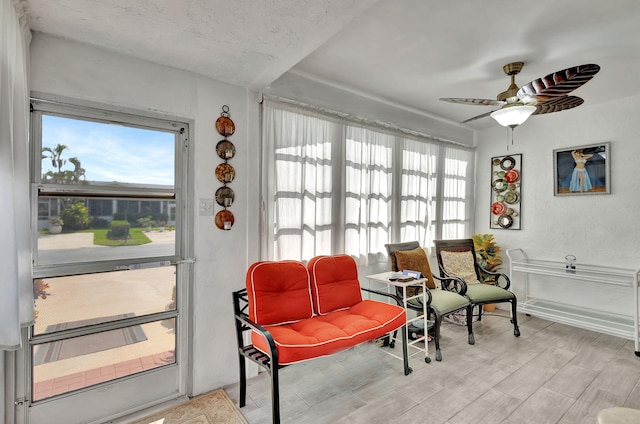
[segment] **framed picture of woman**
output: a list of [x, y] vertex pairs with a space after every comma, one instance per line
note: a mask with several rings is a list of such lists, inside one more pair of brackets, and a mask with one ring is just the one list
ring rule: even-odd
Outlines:
[[598, 144], [581, 146], [566, 149], [557, 149], [553, 151], [554, 161], [554, 195], [558, 196], [573, 195], [610, 194], [610, 141]]

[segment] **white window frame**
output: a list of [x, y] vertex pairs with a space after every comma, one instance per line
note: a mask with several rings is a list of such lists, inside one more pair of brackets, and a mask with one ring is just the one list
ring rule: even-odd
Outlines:
[[[157, 370], [138, 374], [143, 380], [156, 381], [158, 390], [149, 391], [149, 400], [141, 402], [162, 402], [190, 393], [192, 382], [188, 379], [190, 366], [189, 359], [192, 355], [192, 347], [189, 343], [192, 319], [189, 313], [194, 261], [194, 227], [193, 210], [194, 186], [186, 182], [193, 181], [192, 173], [194, 160], [189, 135], [194, 121], [149, 112], [115, 107], [92, 102], [34, 93], [31, 102], [32, 114], [31, 173], [32, 228], [37, 232], [38, 210], [38, 191], [43, 189], [49, 192], [73, 192], [76, 196], [97, 195], [118, 197], [123, 194], [134, 198], [143, 193], [145, 198], [150, 195], [149, 191], [142, 192], [134, 187], [117, 188], [101, 187], [57, 187], [49, 183], [46, 187], [39, 183], [41, 176], [41, 120], [38, 114], [47, 114], [114, 124], [168, 131], [178, 133], [175, 151], [175, 186], [171, 189], [154, 189], [152, 196], [167, 199], [175, 199], [175, 218], [180, 221], [177, 226], [175, 250], [174, 254], [166, 257], [131, 258], [80, 263], [41, 265], [34, 263], [33, 278], [40, 278], [108, 271], [127, 268], [135, 264], [154, 266], [169, 263], [176, 266], [176, 278], [179, 282], [176, 309], [154, 314], [140, 318], [140, 323], [173, 318], [177, 319], [176, 363]], [[30, 343], [17, 358], [17, 369], [25, 370], [26, 375], [18, 375], [21, 382], [30, 381]], [[91, 390], [112, 384], [107, 382], [76, 391], [79, 398], [86, 397]], [[16, 384], [21, 389], [15, 394], [29, 400], [30, 385]], [[42, 401], [46, 409], [55, 410], [55, 397]], [[163, 389], [165, 380], [177, 382], [177, 390]], [[129, 384], [131, 376], [113, 384]], [[121, 400], [116, 397], [107, 396], [110, 400], [117, 403]], [[35, 237], [32, 249], [35, 253], [37, 248]], [[68, 393], [59, 399], [71, 398]], [[116, 406], [115, 411], [122, 411]]]
[[[473, 230], [472, 212], [474, 208], [475, 149], [431, 137], [355, 118], [346, 117], [338, 113], [310, 106], [265, 99], [263, 103], [262, 138], [261, 188], [263, 215], [261, 222], [262, 254], [263, 259], [287, 259], [310, 260], [308, 245], [303, 252], [280, 252], [276, 245], [278, 224], [277, 212], [274, 207], [277, 196], [274, 192], [277, 147], [275, 137], [279, 137], [278, 130], [285, 134], [296, 134], [289, 128], [279, 130], [271, 120], [273, 110], [297, 114], [315, 119], [325, 119], [333, 125], [333, 132], [326, 136], [331, 140], [332, 210], [333, 208], [331, 227], [333, 241], [330, 248], [324, 247], [324, 251], [313, 251], [311, 255], [347, 253], [345, 249], [345, 202], [346, 190], [345, 183], [346, 161], [345, 156], [348, 127], [362, 127], [375, 132], [395, 137], [393, 152], [391, 219], [387, 243], [403, 241], [401, 228], [402, 158], [406, 139], [434, 145], [437, 156], [435, 173], [436, 183], [435, 192], [430, 200], [436, 205], [426, 224], [434, 229], [425, 240], [418, 240], [426, 244], [443, 237], [454, 238], [470, 237]], [[386, 252], [378, 245], [374, 251], [358, 252], [352, 255], [362, 266], [387, 261]], [[464, 169], [451, 172], [450, 161], [456, 159], [448, 156], [461, 156]], [[458, 184], [460, 190], [452, 196], [444, 196], [447, 185]], [[453, 203], [459, 207], [453, 214], [448, 206]], [[442, 231], [445, 225], [456, 230]], [[289, 139], [278, 142], [290, 143]], [[430, 249], [432, 245], [424, 245]]]

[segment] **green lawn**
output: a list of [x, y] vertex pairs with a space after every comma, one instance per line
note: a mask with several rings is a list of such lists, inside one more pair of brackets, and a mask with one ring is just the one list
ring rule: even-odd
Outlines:
[[131, 228], [130, 231], [129, 238], [125, 241], [121, 239], [119, 240], [112, 240], [107, 238], [108, 229], [97, 229], [85, 230], [85, 232], [93, 232], [94, 236], [93, 241], [94, 245], [113, 246], [130, 246], [146, 244], [152, 242], [144, 233], [144, 228]]

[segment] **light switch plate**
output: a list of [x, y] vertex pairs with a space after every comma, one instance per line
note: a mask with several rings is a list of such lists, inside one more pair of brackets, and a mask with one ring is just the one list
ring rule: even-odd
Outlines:
[[214, 199], [212, 199], [200, 198], [198, 204], [199, 216], [213, 216], [214, 208]]

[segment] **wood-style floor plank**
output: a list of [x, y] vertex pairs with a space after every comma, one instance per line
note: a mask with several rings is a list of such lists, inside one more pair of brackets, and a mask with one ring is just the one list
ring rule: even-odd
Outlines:
[[[412, 375], [403, 376], [402, 361], [385, 353], [372, 342], [332, 356], [286, 367], [280, 371], [281, 405], [282, 422], [301, 424], [467, 424], [515, 424], [532, 423], [566, 424], [595, 422], [598, 411], [615, 405], [640, 409], [640, 359], [633, 354], [634, 342], [519, 314], [521, 337], [516, 338], [506, 311], [496, 310], [498, 316], [484, 315], [481, 322], [474, 322], [475, 345], [468, 345], [466, 327], [447, 322], [443, 322], [441, 344], [443, 362], [435, 362], [435, 346], [430, 345], [431, 364], [425, 363], [423, 354], [411, 357]], [[248, 381], [247, 404], [241, 411], [251, 424], [271, 423], [271, 397], [268, 373], [261, 373]], [[224, 387], [232, 399], [238, 403], [239, 384]], [[400, 346], [396, 345], [394, 352], [401, 353]]]

